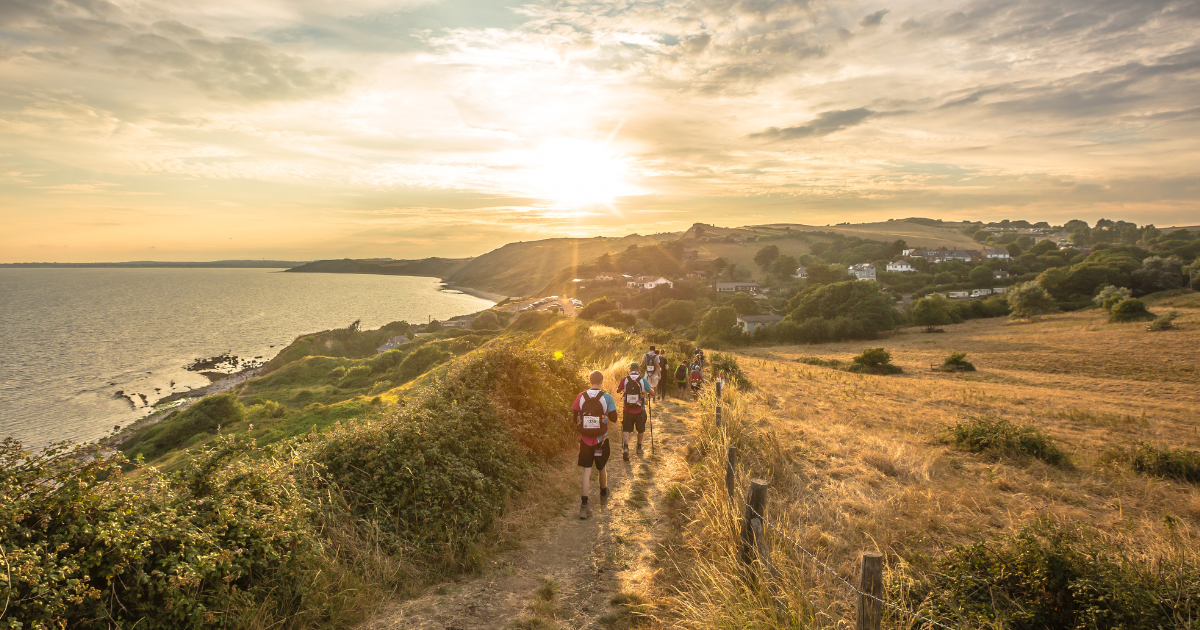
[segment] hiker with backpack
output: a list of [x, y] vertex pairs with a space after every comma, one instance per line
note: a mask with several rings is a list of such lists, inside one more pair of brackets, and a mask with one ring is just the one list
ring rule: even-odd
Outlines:
[[607, 435], [609, 422], [616, 422], [616, 406], [612, 396], [602, 390], [603, 374], [599, 371], [593, 371], [589, 378], [590, 388], [577, 396], [572, 406], [578, 430], [580, 434], [580, 446], [577, 464], [583, 469], [580, 519], [590, 518], [591, 510], [588, 504], [590, 478], [593, 465], [598, 470], [601, 506], [605, 505], [608, 499], [607, 476], [605, 467], [610, 455], [609, 441]]
[[675, 395], [683, 399], [688, 383], [689, 369], [685, 363], [681, 362], [677, 368], [674, 375], [676, 390]]
[[642, 446], [647, 417], [646, 408], [647, 404], [646, 395], [654, 395], [654, 390], [647, 379], [639, 374], [640, 363], [635, 362], [630, 365], [630, 375], [622, 379], [617, 387], [617, 392], [623, 396], [624, 410], [622, 418], [623, 460], [629, 462], [629, 441], [630, 435], [636, 428], [637, 434], [637, 440], [636, 451], [639, 456], [643, 453]]
[[648, 353], [644, 354], [640, 362], [643, 373], [653, 389], [657, 392], [660, 382], [662, 374], [662, 358], [657, 353], [654, 345], [650, 345]]
[[665, 401], [666, 393], [672, 386], [671, 377], [672, 376], [668, 359], [660, 349], [658, 352], [659, 368], [659, 380], [655, 385], [655, 390], [658, 400]]
[[698, 399], [699, 392], [703, 384], [703, 370], [702, 359], [699, 358], [691, 363], [689, 377], [692, 394], [694, 400]]

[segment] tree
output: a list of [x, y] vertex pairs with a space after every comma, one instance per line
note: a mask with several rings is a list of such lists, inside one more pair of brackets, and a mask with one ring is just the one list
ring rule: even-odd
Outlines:
[[981, 265], [972, 269], [968, 275], [971, 282], [978, 288], [983, 288], [991, 286], [994, 282], [995, 276], [991, 268], [986, 266]]
[[1112, 308], [1119, 302], [1132, 297], [1132, 293], [1129, 289], [1108, 285], [1102, 289], [1098, 295], [1093, 298], [1093, 302], [1107, 311], [1111, 312]]
[[851, 277], [844, 267], [837, 265], [812, 265], [808, 269], [807, 285], [811, 287], [848, 281]]
[[711, 267], [717, 277], [719, 277], [729, 265], [729, 261], [723, 257], [718, 257], [711, 263]]
[[759, 314], [759, 310], [757, 302], [753, 297], [745, 293], [738, 293], [730, 300], [729, 305], [735, 310], [738, 315], [755, 315]]
[[1155, 292], [1180, 288], [1190, 280], [1184, 275], [1183, 266], [1183, 260], [1174, 256], [1164, 258], [1160, 256], [1150, 256], [1143, 261], [1143, 267], [1132, 272], [1133, 284], [1139, 294], [1146, 294]]
[[578, 318], [586, 320], [596, 320], [599, 315], [606, 312], [618, 310], [616, 303], [606, 296], [589, 302], [584, 308], [579, 311]]
[[983, 230], [979, 230], [973, 234], [973, 239], [981, 243], [987, 240], [991, 236], [990, 232]]
[[691, 324], [695, 314], [696, 308], [694, 302], [682, 300], [667, 300], [655, 308], [648, 319], [655, 328], [673, 329], [685, 327]]
[[1015, 242], [1009, 244], [1005, 247], [1006, 251], [1013, 257], [1019, 256], [1023, 253], [1023, 249]]
[[1148, 311], [1143, 302], [1136, 298], [1129, 298], [1116, 303], [1111, 309], [1109, 318], [1109, 322], [1128, 322], [1154, 319], [1154, 315]]
[[946, 325], [953, 323], [949, 301], [939, 295], [934, 295], [917, 300], [912, 309], [910, 316], [915, 325], [926, 327], [926, 332], [934, 332], [937, 326]]
[[754, 261], [763, 271], [767, 270], [770, 266], [780, 255], [780, 251], [778, 247], [774, 245], [767, 245], [761, 249], [754, 257]]
[[737, 323], [737, 313], [734, 308], [726, 306], [710, 309], [702, 319], [699, 332], [701, 337], [712, 338], [727, 338], [736, 332], [735, 327]]
[[1010, 288], [1006, 295], [1012, 318], [1019, 318], [1028, 319], [1051, 312], [1056, 309], [1054, 301], [1038, 281], [1030, 281]]
[[781, 276], [792, 276], [800, 265], [796, 259], [789, 255], [779, 255], [771, 265], [770, 271]]
[[879, 290], [877, 283], [871, 282], [847, 281], [818, 287], [804, 292], [793, 299], [789, 306], [791, 311], [786, 318], [801, 325], [808, 319], [817, 318], [830, 320], [835, 339], [858, 338], [871, 338], [881, 332], [893, 329], [901, 318], [889, 301]]
[[424, 327], [423, 332], [430, 333], [438, 332], [442, 332], [444, 328], [441, 322], [437, 320], [433, 320]]
[[501, 321], [494, 310], [486, 310], [476, 316], [471, 325], [472, 330], [492, 330], [500, 328]]
[[1057, 244], [1053, 241], [1049, 239], [1044, 239], [1033, 246], [1028, 252], [1039, 256], [1048, 252], [1057, 250], [1058, 248]]

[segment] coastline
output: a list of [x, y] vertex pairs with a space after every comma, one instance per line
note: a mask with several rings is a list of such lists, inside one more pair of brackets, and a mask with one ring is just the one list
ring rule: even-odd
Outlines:
[[[137, 431], [163, 420], [174, 411], [186, 409], [204, 397], [224, 393], [231, 390], [238, 385], [261, 374], [263, 365], [232, 374], [205, 387], [174, 393], [155, 401], [153, 412], [123, 427], [119, 430], [99, 440], [101, 446], [115, 449]], [[159, 405], [169, 405], [159, 410]]]
[[[508, 299], [508, 296], [472, 288], [446, 283], [444, 288], [454, 290], [476, 297], [492, 301], [498, 303]], [[445, 283], [445, 278], [442, 283]]]

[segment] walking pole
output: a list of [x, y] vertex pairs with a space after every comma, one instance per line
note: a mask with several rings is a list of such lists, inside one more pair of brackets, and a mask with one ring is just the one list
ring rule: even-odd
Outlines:
[[650, 425], [651, 439], [651, 448], [652, 454], [655, 450], [655, 442], [653, 424], [653, 417], [651, 408], [650, 404], [650, 400], [647, 400], [647, 419]]

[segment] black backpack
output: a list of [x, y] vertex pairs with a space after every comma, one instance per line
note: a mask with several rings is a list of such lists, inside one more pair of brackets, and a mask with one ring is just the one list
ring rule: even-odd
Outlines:
[[581, 435], [588, 437], [597, 437], [607, 433], [605, 422], [606, 415], [602, 401], [604, 392], [600, 391], [594, 398], [590, 398], [586, 390], [582, 395], [582, 402], [577, 425]]
[[687, 381], [688, 373], [687, 366], [682, 363], [677, 367], [675, 374], [675, 378], [678, 383], [683, 383]]
[[[642, 407], [643, 403], [642, 398], [642, 390], [640, 382], [640, 377], [636, 379], [631, 376], [626, 378], [624, 393], [626, 404], [628, 406]], [[637, 402], [633, 403], [629, 402], [631, 396], [637, 396]]]

